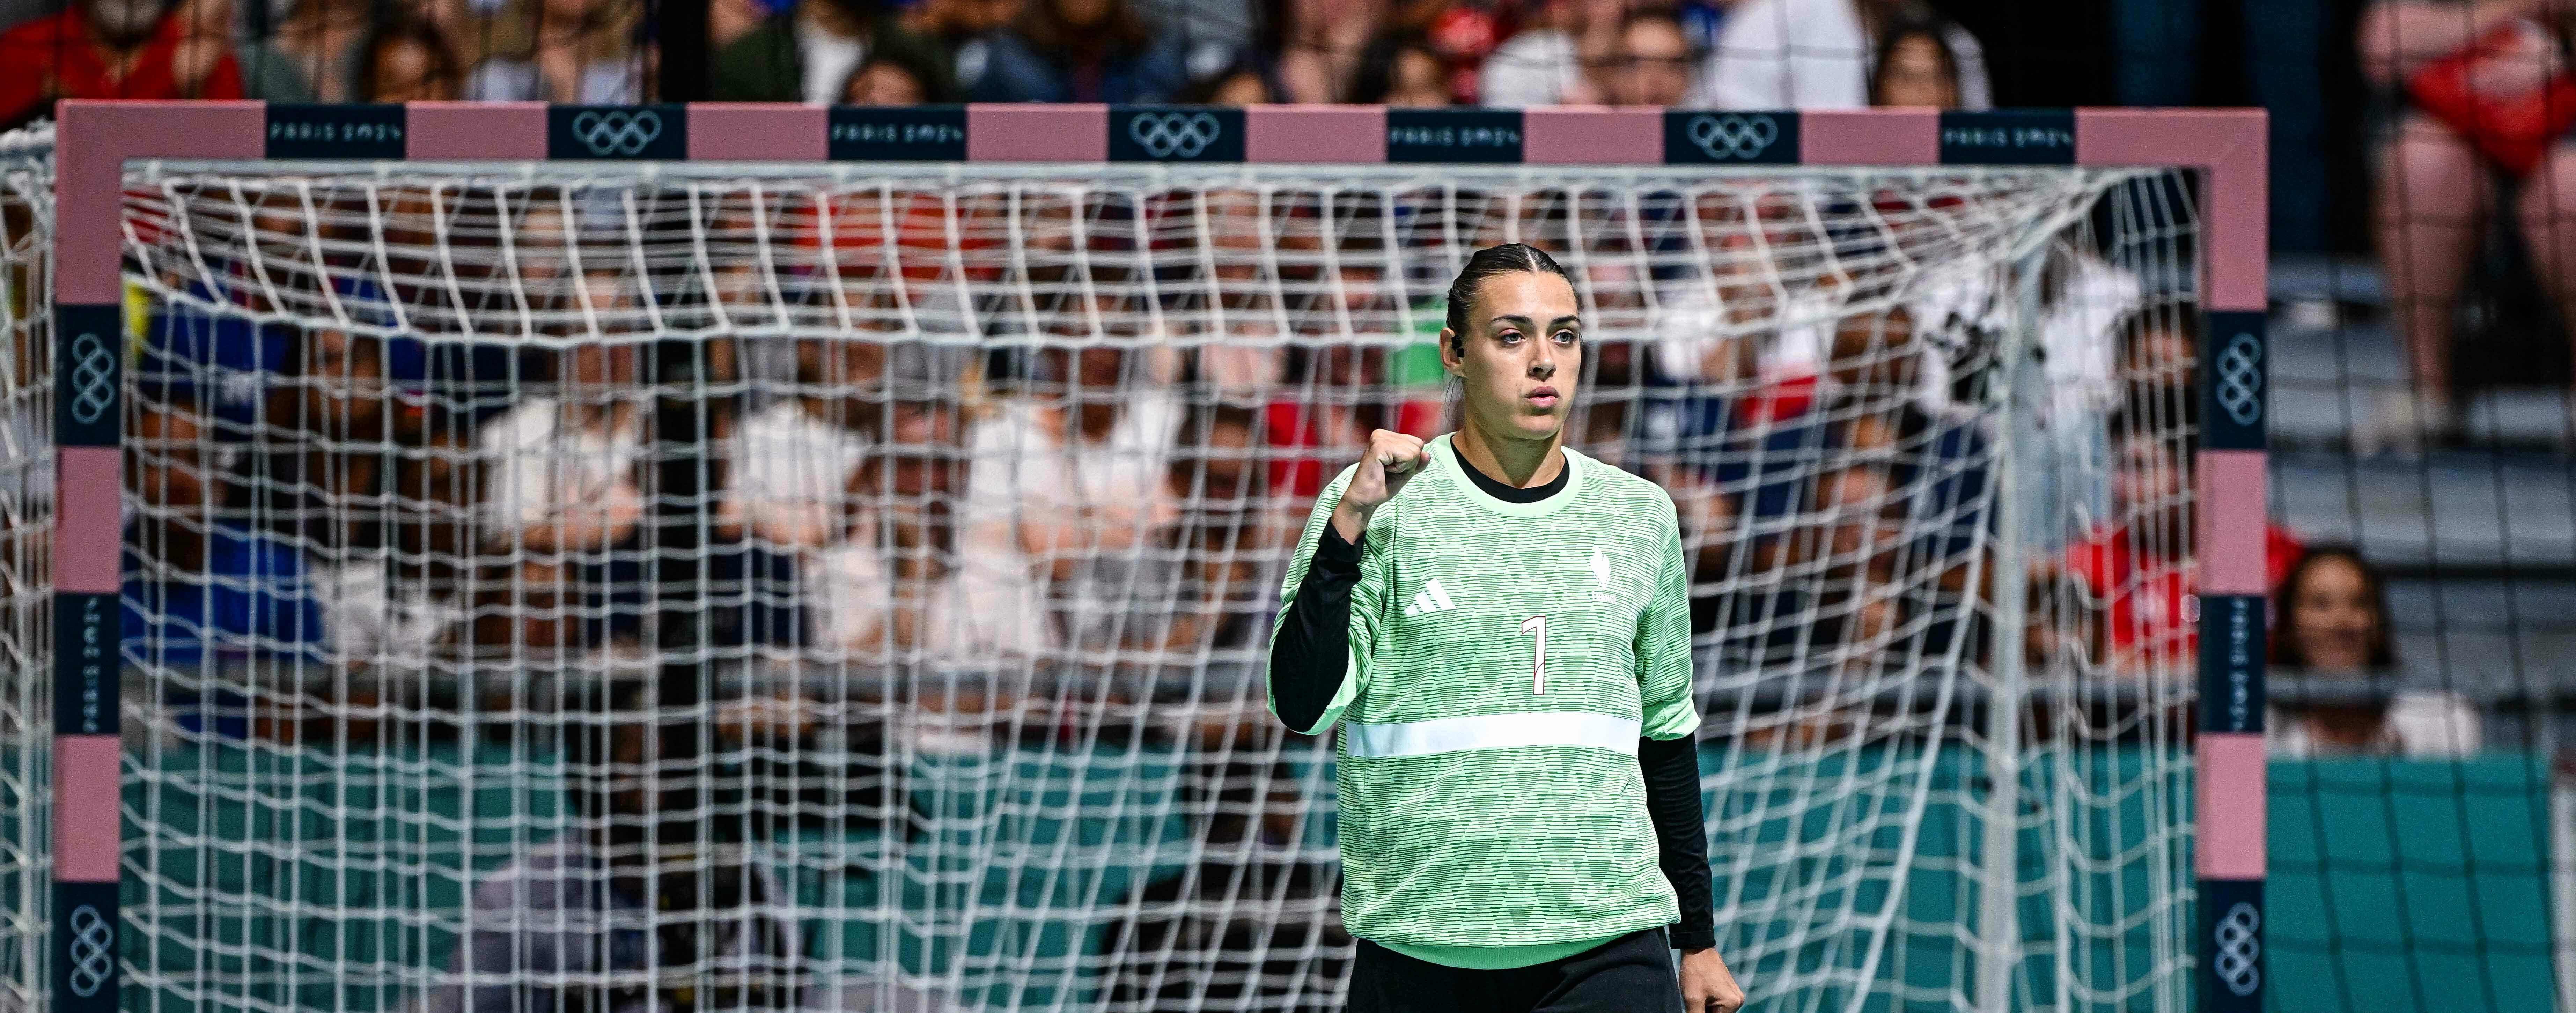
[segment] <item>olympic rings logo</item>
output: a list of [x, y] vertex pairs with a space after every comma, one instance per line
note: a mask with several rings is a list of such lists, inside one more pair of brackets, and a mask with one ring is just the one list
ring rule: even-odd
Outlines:
[[1749, 160], [1759, 156], [1779, 139], [1779, 127], [1773, 116], [1761, 114], [1715, 114], [1694, 117], [1686, 127], [1689, 140], [1711, 158], [1719, 160]]
[[2259, 935], [2260, 916], [2250, 903], [2239, 902], [2228, 910], [2215, 926], [2213, 941], [2217, 947], [2212, 969], [2230, 992], [2240, 997], [2253, 995], [2260, 984], [2259, 958], [2261, 947]]
[[2252, 333], [2238, 333], [2219, 355], [2216, 365], [2217, 380], [2216, 399], [2219, 406], [2235, 424], [2251, 426], [2260, 420], [2263, 407], [2262, 394], [2261, 347], [2258, 339]]
[[77, 997], [92, 997], [109, 981], [114, 969], [114, 931], [94, 905], [83, 904], [72, 910], [69, 926], [73, 934], [68, 949], [68, 957], [72, 965], [67, 976], [68, 987]]
[[593, 110], [579, 113], [572, 122], [573, 135], [595, 156], [619, 155], [632, 156], [640, 154], [661, 135], [664, 125], [657, 111]]
[[84, 332], [75, 338], [70, 349], [73, 360], [69, 374], [72, 391], [70, 410], [74, 422], [84, 425], [96, 423], [115, 404], [114, 374], [115, 357], [104, 339], [95, 332]]
[[1194, 158], [1217, 140], [1222, 128], [1217, 118], [1209, 113], [1140, 113], [1131, 118], [1128, 132], [1131, 139], [1153, 158]]

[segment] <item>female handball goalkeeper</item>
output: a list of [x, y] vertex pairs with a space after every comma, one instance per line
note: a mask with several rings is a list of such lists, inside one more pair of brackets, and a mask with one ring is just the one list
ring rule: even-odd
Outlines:
[[1297, 732], [1319, 735], [1340, 721], [1338, 776], [1343, 922], [1359, 941], [1349, 1008], [1357, 1013], [1736, 1011], [1744, 996], [1716, 949], [1694, 735], [1689, 598], [1674, 504], [1660, 487], [1562, 446], [1583, 350], [1577, 300], [1567, 272], [1542, 250], [1512, 243], [1477, 251], [1450, 288], [1442, 362], [1465, 387], [1461, 428], [1429, 442], [1379, 429], [1366, 456], [1322, 492], [1301, 538], [1274, 636], [1269, 674], [1271, 710]]

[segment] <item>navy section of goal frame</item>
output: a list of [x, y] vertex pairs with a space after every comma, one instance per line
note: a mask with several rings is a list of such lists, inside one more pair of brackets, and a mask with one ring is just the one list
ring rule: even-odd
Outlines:
[[1944, 164], [2023, 165], [2073, 165], [2076, 161], [2076, 119], [2071, 110], [2007, 110], [1999, 111], [1945, 111], [1939, 118], [1939, 160]]
[[558, 160], [686, 160], [689, 156], [686, 106], [679, 104], [632, 106], [555, 105], [548, 110], [548, 157]]
[[1752, 112], [1672, 109], [1664, 112], [1663, 160], [1668, 164], [1796, 164], [1801, 160], [1800, 119], [1797, 112]]
[[960, 161], [967, 157], [967, 119], [964, 105], [931, 105], [906, 107], [839, 106], [828, 109], [826, 150], [830, 159], [842, 161]]
[[2264, 936], [2264, 879], [2201, 879], [2196, 882], [2199, 908], [2195, 927], [2196, 949], [2200, 957], [2198, 992], [2200, 1013], [2260, 1013], [2264, 1008], [2265, 971]]
[[265, 157], [272, 159], [400, 160], [407, 156], [408, 107], [401, 104], [301, 104], [271, 103], [266, 108]]
[[51, 945], [53, 1013], [117, 1013], [120, 997], [120, 882], [70, 882], [58, 881], [52, 884], [55, 927]]
[[1390, 109], [1386, 111], [1386, 161], [1396, 163], [1517, 163], [1524, 159], [1524, 119], [1518, 110]]
[[122, 420], [125, 413], [125, 333], [119, 306], [67, 304], [56, 305], [55, 359], [57, 543], [54, 556], [54, 731], [57, 736], [112, 736], [117, 735], [121, 605]]
[[1246, 151], [1246, 117], [1242, 109], [1193, 106], [1112, 106], [1109, 112], [1107, 150], [1110, 161], [1176, 161], [1243, 162]]

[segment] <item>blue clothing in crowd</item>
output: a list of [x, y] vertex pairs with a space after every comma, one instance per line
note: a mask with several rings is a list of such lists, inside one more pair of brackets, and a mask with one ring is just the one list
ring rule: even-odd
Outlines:
[[[218, 435], [240, 434], [256, 423], [272, 377], [294, 375], [301, 365], [290, 360], [294, 347], [294, 324], [256, 322], [245, 315], [211, 312], [192, 303], [164, 303], [151, 317], [135, 373], [136, 390], [146, 399], [190, 410], [214, 422]], [[397, 387], [417, 390], [430, 374], [427, 351], [419, 340], [405, 337], [387, 343], [384, 360], [386, 379]], [[380, 287], [371, 281], [341, 277], [333, 280], [341, 300], [361, 322], [380, 326], [392, 322]], [[209, 303], [231, 303], [199, 281], [187, 286], [188, 296]]]
[[974, 99], [987, 102], [1071, 102], [1156, 103], [1174, 101], [1188, 85], [1186, 49], [1178, 38], [1163, 36], [1141, 52], [1107, 57], [1096, 67], [1096, 81], [1040, 52], [1015, 33], [1003, 32], [992, 38], [987, 68], [974, 87]]
[[[219, 525], [208, 533], [204, 569], [189, 580], [152, 580], [144, 574], [143, 561], [129, 549], [124, 564], [121, 637], [126, 664], [187, 669], [211, 662], [303, 660], [323, 662], [323, 609], [300, 553], [272, 537]], [[246, 701], [234, 694], [222, 694], [213, 703], [214, 719], [209, 723], [204, 701], [193, 693], [178, 692], [162, 700], [186, 730], [234, 738], [247, 737]]]

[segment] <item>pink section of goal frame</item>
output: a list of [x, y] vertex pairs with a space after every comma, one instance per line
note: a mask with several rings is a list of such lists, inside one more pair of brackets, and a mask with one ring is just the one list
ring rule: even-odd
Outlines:
[[[133, 158], [256, 159], [265, 156], [265, 108], [258, 102], [178, 103], [71, 101], [60, 109], [54, 296], [59, 305], [114, 306], [120, 302], [121, 167]], [[2266, 297], [2266, 120], [2261, 111], [2085, 109], [2074, 112], [2076, 164], [2183, 167], [2202, 172], [2200, 293], [2204, 310], [2261, 312]], [[2240, 736], [2202, 744], [2200, 828], [2204, 872], [2261, 875], [2265, 817], [2259, 801], [2262, 739]], [[1274, 107], [1247, 112], [1243, 152], [1251, 162], [1364, 163], [1388, 159], [1387, 112], [1377, 107]], [[969, 161], [1097, 161], [1107, 158], [1109, 107], [976, 105], [967, 109]], [[549, 153], [547, 109], [535, 104], [415, 103], [409, 107], [409, 158], [538, 160]], [[1799, 157], [1805, 164], [1929, 165], [1941, 159], [1940, 117], [1916, 110], [1806, 113]], [[741, 160], [813, 160], [826, 155], [823, 111], [791, 106], [761, 107], [700, 104], [688, 111], [690, 157]], [[1529, 113], [1524, 163], [1657, 163], [1659, 115], [1654, 111], [1567, 109]], [[2266, 523], [2261, 495], [2210, 495], [2199, 513], [2204, 545], [2236, 544]], [[65, 828], [115, 827], [114, 778], [99, 779], [93, 764], [58, 803]], [[117, 457], [67, 450], [60, 466], [85, 503], [98, 503], [117, 485]], [[58, 560], [83, 589], [111, 590], [96, 555], [57, 544]], [[2208, 458], [2204, 476], [2262, 474], [2263, 452], [2239, 450]], [[64, 522], [98, 544], [115, 544], [119, 524], [104, 510]], [[2232, 593], [2261, 593], [2243, 574], [2222, 566], [2214, 580]], [[88, 747], [64, 743], [65, 758], [89, 763]]]

